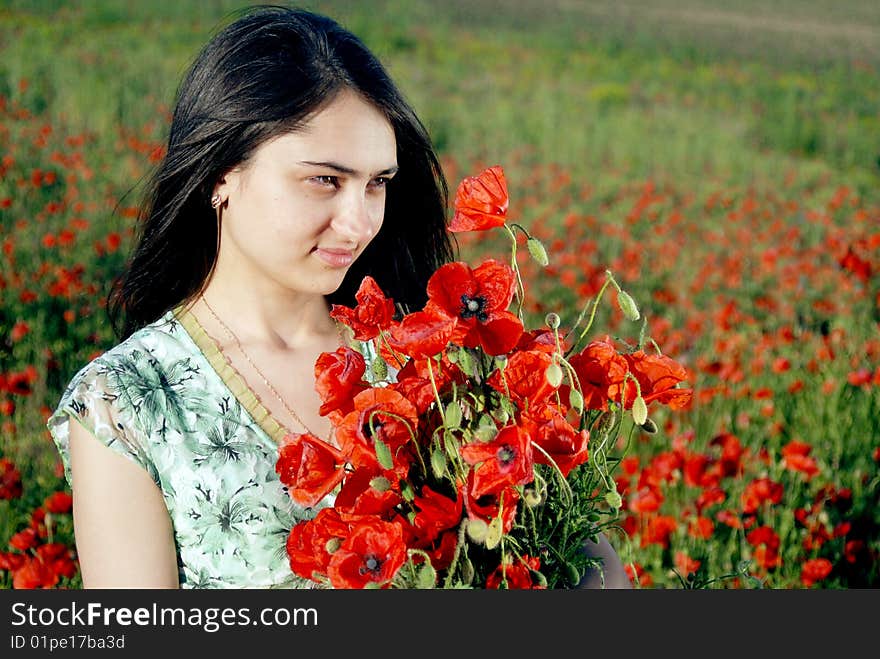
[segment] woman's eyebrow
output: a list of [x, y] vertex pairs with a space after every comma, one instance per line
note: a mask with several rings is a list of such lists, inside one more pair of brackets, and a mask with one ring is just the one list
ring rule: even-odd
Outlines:
[[[312, 166], [317, 166], [329, 168], [344, 174], [356, 176], [362, 175], [358, 171], [342, 165], [332, 162], [300, 161], [300, 164]], [[397, 172], [399, 167], [396, 165], [384, 169], [372, 175], [373, 176], [391, 175]]]

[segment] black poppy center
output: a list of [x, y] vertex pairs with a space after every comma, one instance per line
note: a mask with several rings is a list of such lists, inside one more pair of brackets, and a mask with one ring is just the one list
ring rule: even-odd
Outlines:
[[501, 446], [496, 453], [496, 458], [499, 463], [504, 466], [508, 466], [515, 460], [517, 453], [515, 449], [509, 445], [506, 444]]
[[360, 569], [360, 573], [363, 574], [370, 573], [375, 575], [381, 571], [382, 562], [375, 554], [368, 554], [364, 556], [363, 564]]
[[482, 296], [475, 296], [471, 297], [465, 294], [460, 297], [462, 307], [460, 313], [461, 319], [468, 319], [475, 316], [479, 321], [484, 322], [488, 321], [488, 316], [485, 311], [487, 304], [486, 298]]

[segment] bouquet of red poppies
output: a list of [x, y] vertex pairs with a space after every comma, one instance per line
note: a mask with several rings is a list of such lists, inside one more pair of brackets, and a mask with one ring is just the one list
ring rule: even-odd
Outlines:
[[[680, 408], [690, 401], [692, 390], [681, 386], [688, 372], [658, 349], [646, 352], [643, 337], [637, 345], [619, 345], [607, 336], [586, 343], [599, 301], [608, 286], [616, 287], [619, 307], [632, 322], [641, 317], [637, 305], [609, 273], [601, 291], [566, 333], [557, 314], [549, 313], [544, 328], [525, 329], [522, 313], [524, 291], [516, 261], [516, 227], [526, 235], [529, 253], [545, 267], [549, 260], [542, 244], [519, 225], [507, 224], [508, 193], [503, 168], [496, 166], [463, 180], [457, 190], [449, 231], [482, 231], [501, 226], [513, 239], [512, 265], [490, 258], [473, 269], [463, 262], [445, 263], [430, 277], [425, 308], [401, 316], [373, 279], [367, 276], [358, 290], [354, 309], [334, 304], [330, 315], [350, 327], [364, 351], [346, 347], [320, 355], [315, 367], [317, 389], [322, 399], [321, 414], [329, 417], [335, 429], [336, 447], [310, 434], [289, 435], [282, 444], [276, 468], [291, 497], [302, 506], [315, 507], [332, 493], [334, 502], [291, 530], [286, 546], [292, 572], [329, 588], [573, 588], [598, 560], [585, 554], [583, 546], [615, 521], [622, 501], [610, 472], [616, 464], [610, 453], [625, 421], [653, 433], [657, 428], [648, 415], [651, 404]], [[369, 373], [365, 351], [371, 352]]]

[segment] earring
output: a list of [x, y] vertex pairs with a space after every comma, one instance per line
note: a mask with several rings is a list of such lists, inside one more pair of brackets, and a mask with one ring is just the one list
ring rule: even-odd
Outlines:
[[218, 193], [214, 195], [213, 195], [210, 202], [213, 209], [215, 209], [219, 207], [222, 201], [221, 195]]

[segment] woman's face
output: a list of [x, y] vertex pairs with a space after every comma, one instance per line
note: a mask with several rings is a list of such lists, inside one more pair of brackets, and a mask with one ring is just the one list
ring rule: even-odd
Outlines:
[[256, 295], [292, 291], [328, 295], [339, 287], [349, 267], [377, 234], [383, 222], [387, 183], [397, 170], [396, 142], [392, 126], [382, 113], [353, 91], [343, 90], [297, 132], [284, 134], [259, 146], [246, 163], [225, 175], [214, 189], [223, 201], [220, 249], [215, 273], [249, 284]]

